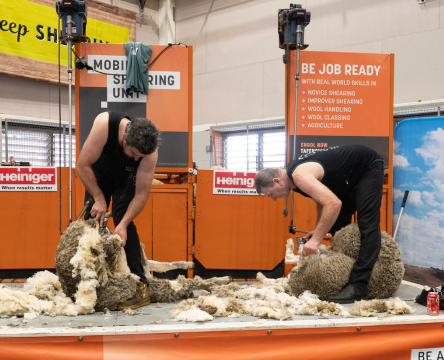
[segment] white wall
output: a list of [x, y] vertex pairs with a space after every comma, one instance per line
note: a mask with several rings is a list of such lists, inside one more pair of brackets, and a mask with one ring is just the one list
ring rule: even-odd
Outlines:
[[[31, 80], [26, 78], [16, 77], [0, 74], [0, 112], [5, 114], [56, 120], [59, 119], [59, 86], [42, 81]], [[61, 89], [61, 104], [62, 120], [68, 120], [68, 86], [62, 84]], [[72, 111], [73, 121], [75, 118], [75, 111], [74, 107], [75, 103], [74, 90], [74, 86], [72, 89], [72, 103], [73, 107]]]
[[[176, 41], [194, 45], [194, 125], [200, 125], [284, 116], [284, 66], [282, 62], [283, 50], [278, 49], [277, 16], [278, 8], [288, 8], [290, 0], [176, 0]], [[395, 53], [395, 103], [431, 100], [444, 98], [444, 88], [438, 81], [444, 78], [444, 66], [440, 65], [444, 54], [444, 49], [441, 45], [444, 39], [444, 0], [427, 0], [427, 4], [419, 4], [417, 0], [307, 0], [301, 4], [312, 13], [312, 21], [306, 29], [305, 40], [311, 51], [378, 52]]]
[[444, 78], [444, 69], [441, 65], [441, 60], [444, 55], [444, 50], [441, 45], [444, 39], [444, 0], [429, 0], [424, 4], [419, 4], [417, 0], [392, 0], [388, 1], [378, 0], [369, 1], [357, 0], [334, 1], [324, 0], [307, 0], [307, 7], [312, 13], [313, 21], [307, 29], [307, 38], [312, 50], [321, 50], [355, 52], [370, 52], [395, 53], [395, 87], [394, 104], [440, 99], [444, 98], [444, 90], [437, 80]]
[[159, 4], [159, 0], [146, 0], [143, 17], [140, 16], [139, 5], [139, 0], [98, 0], [104, 3], [116, 6], [124, 9], [133, 11], [137, 13], [136, 23], [137, 21], [136, 34], [136, 41], [151, 44], [159, 44], [159, 15], [158, 17]]
[[210, 140], [211, 135], [211, 131], [195, 131], [193, 134], [193, 160], [196, 164], [199, 169], [211, 169], [211, 160], [212, 152], [207, 152], [206, 147], [210, 145], [211, 139]]

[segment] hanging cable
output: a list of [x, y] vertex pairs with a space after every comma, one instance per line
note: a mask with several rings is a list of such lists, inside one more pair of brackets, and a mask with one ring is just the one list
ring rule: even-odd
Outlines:
[[[113, 74], [107, 73], [99, 71], [90, 66], [87, 62], [85, 58], [85, 57], [79, 57], [75, 52], [73, 48], [72, 51], [74, 54], [76, 58], [75, 65], [76, 68], [81, 70], [86, 68], [87, 70], [96, 72], [101, 74], [108, 75], [115, 75]], [[152, 62], [148, 64], [148, 68], [151, 67], [154, 63], [160, 56], [160, 55], [173, 46], [178, 46], [182, 45], [186, 47], [187, 49], [188, 45], [181, 43], [175, 44], [169, 43], [153, 60]], [[86, 50], [85, 52], [85, 56], [86, 56]]]
[[148, 69], [151, 65], [155, 64], [154, 63], [161, 54], [168, 49], [174, 45], [177, 46], [183, 45], [187, 48], [189, 46], [183, 43], [174, 44], [170, 43], [169, 42], [168, 46], [163, 49], [153, 60], [149, 65], [148, 63]]

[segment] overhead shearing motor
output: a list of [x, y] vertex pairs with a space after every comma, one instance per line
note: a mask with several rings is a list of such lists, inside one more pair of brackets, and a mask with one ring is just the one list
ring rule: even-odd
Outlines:
[[[87, 9], [87, 5], [84, 1], [74, 0], [64, 0], [56, 2], [56, 9], [57, 13], [62, 20], [62, 27], [60, 37], [61, 41], [65, 41], [68, 39], [68, 35], [72, 37], [72, 42], [86, 42], [86, 37]], [[71, 34], [69, 34], [68, 25], [71, 25]]]
[[[298, 44], [303, 49], [307, 48], [309, 44], [304, 44], [304, 31], [306, 26], [310, 23], [311, 13], [302, 8], [302, 6], [297, 4], [290, 4], [290, 9], [284, 9], [279, 11], [278, 16], [278, 28], [280, 47], [281, 49], [285, 49], [288, 44], [290, 49], [296, 49]], [[298, 35], [300, 35], [300, 41], [298, 41]]]

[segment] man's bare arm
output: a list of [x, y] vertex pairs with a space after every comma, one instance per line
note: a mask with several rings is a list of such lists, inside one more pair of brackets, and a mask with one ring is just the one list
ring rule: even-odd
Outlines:
[[153, 153], [143, 158], [138, 167], [136, 175], [136, 188], [134, 197], [130, 203], [126, 212], [121, 221], [114, 231], [114, 234], [118, 234], [122, 240], [121, 246], [125, 245], [127, 236], [126, 231], [128, 225], [138, 216], [145, 206], [149, 196], [154, 176], [155, 168], [157, 161], [157, 150]]
[[320, 204], [316, 202], [317, 214], [316, 227], [319, 222], [321, 217], [321, 216], [323, 208], [324, 207]]
[[88, 192], [93, 198], [95, 202], [91, 210], [91, 214], [95, 216], [95, 220], [100, 221], [100, 225], [103, 226], [103, 222], [104, 216], [107, 210], [107, 205], [103, 194], [97, 183], [97, 181], [92, 169], [92, 165], [98, 160], [108, 139], [108, 132], [109, 114], [106, 112], [98, 115], [95, 120], [90, 133], [84, 144], [78, 159], [76, 167], [76, 170], [83, 184]]
[[333, 192], [320, 182], [323, 176], [323, 170], [321, 165], [317, 163], [307, 163], [299, 166], [296, 169], [293, 174], [293, 179], [295, 183], [302, 191], [311, 196], [311, 197], [317, 204], [318, 213], [317, 218], [317, 226], [310, 240], [304, 247], [304, 252], [307, 251], [304, 255], [309, 255], [316, 252], [320, 244], [335, 222], [341, 209], [342, 203]]
[[[322, 212], [323, 206], [318, 203], [316, 203], [317, 215], [316, 224], [315, 228], [317, 226], [320, 220], [320, 219]], [[313, 235], [315, 231], [316, 230], [311, 230], [303, 237], [309, 239], [313, 236]]]

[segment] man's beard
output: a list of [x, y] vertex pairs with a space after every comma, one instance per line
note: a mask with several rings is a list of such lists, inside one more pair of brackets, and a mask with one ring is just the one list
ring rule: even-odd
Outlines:
[[126, 141], [122, 142], [122, 147], [120, 149], [122, 156], [126, 159], [133, 159], [128, 155], [126, 154], [125, 150], [127, 146], [126, 142], [124, 142]]

